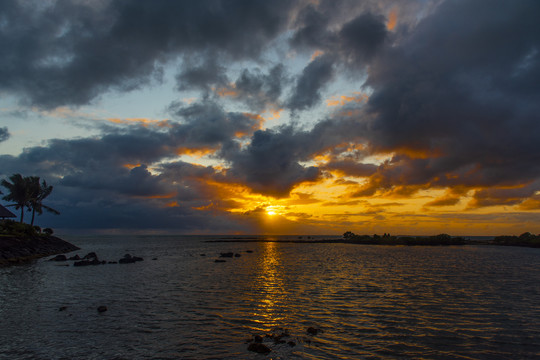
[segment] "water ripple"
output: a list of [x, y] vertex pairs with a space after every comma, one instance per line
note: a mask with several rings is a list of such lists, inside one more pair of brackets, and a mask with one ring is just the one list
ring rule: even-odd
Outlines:
[[[72, 240], [85, 250], [98, 252], [103, 258], [114, 259], [122, 256], [126, 249], [136, 255], [159, 260], [127, 265], [110, 265], [88, 268], [59, 267], [42, 260], [35, 264], [0, 269], [0, 319], [0, 357], [15, 359], [83, 358], [88, 359], [260, 359], [265, 357], [247, 351], [246, 340], [256, 334], [264, 335], [287, 329], [295, 347], [264, 339], [273, 350], [268, 359], [375, 359], [384, 358], [459, 359], [507, 359], [540, 357], [540, 270], [540, 249], [486, 247], [394, 247], [333, 244], [255, 243], [249, 247], [254, 253], [246, 253], [246, 244], [205, 243], [196, 238], [154, 237], [117, 238], [112, 237]], [[243, 255], [217, 264], [213, 261], [220, 253], [232, 251]], [[305, 332], [311, 325], [322, 330], [315, 337]], [[109, 310], [101, 315], [95, 309], [106, 304]]]

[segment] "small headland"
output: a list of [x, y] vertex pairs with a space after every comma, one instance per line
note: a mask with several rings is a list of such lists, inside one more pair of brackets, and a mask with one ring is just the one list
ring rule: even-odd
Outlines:
[[0, 221], [0, 266], [10, 265], [24, 263], [36, 259], [52, 255], [71, 252], [79, 249], [78, 247], [57, 237], [52, 235], [53, 231], [49, 229], [42, 230], [38, 227], [34, 227], [30, 225], [9, 220]]

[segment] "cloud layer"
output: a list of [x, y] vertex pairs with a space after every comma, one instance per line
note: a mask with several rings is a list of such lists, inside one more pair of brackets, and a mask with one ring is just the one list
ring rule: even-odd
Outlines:
[[[55, 206], [65, 215], [47, 220], [62, 228], [113, 228], [170, 229], [187, 232], [262, 232], [258, 213], [274, 200], [286, 203], [282, 219], [325, 231], [333, 228], [329, 223], [346, 217], [351, 225], [356, 213], [373, 211], [372, 221], [382, 221], [399, 213], [400, 204], [386, 199], [426, 199], [406, 216], [431, 216], [444, 223], [443, 209], [459, 209], [465, 214], [482, 208], [509, 207], [517, 216], [536, 217], [540, 179], [540, 22], [536, 21], [540, 8], [538, 1], [386, 1], [226, 1], [172, 2], [168, 1], [136, 2], [116, 0], [97, 2], [68, 1], [34, 2], [10, 0], [0, 3], [0, 69], [0, 90], [17, 100], [23, 109], [53, 110], [62, 107], [92, 106], [110, 94], [122, 95], [168, 81], [167, 74], [174, 68], [172, 85], [179, 100], [187, 93], [195, 99], [162, 104], [169, 117], [158, 122], [121, 120], [101, 124], [95, 137], [65, 137], [60, 134], [39, 145], [27, 146], [20, 155], [0, 155], [1, 176], [38, 174], [55, 185]], [[325, 204], [343, 204], [333, 220], [327, 221], [318, 210]], [[16, 141], [17, 136], [0, 127], [0, 142]], [[384, 200], [394, 208], [394, 214], [373, 206], [375, 200]], [[311, 210], [293, 206], [306, 206], [308, 197]]]

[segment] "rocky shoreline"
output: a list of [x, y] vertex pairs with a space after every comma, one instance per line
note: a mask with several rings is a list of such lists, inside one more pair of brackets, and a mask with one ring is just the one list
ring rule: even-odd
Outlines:
[[8, 236], [4, 235], [0, 237], [0, 266], [16, 264], [22, 263], [43, 257], [79, 250], [80, 248], [55, 236], [40, 235], [30, 236]]

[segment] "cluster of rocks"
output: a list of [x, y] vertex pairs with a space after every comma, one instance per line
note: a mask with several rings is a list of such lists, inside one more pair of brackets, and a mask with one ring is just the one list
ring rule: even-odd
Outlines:
[[78, 254], [68, 258], [66, 255], [58, 255], [48, 260], [51, 261], [61, 262], [70, 261], [74, 261], [73, 266], [78, 266], [100, 265], [109, 264], [122, 264], [133, 263], [145, 260], [141, 257], [136, 256], [132, 256], [129, 254], [125, 254], [123, 258], [122, 258], [117, 261], [110, 261], [100, 260], [95, 252], [91, 252], [81, 258]]
[[[310, 339], [300, 338], [293, 339], [287, 329], [277, 328], [273, 333], [261, 335], [257, 334], [245, 341], [249, 344], [247, 350], [261, 354], [269, 354], [272, 350], [271, 346], [281, 345], [285, 344], [292, 348], [296, 346], [298, 342], [312, 343]], [[306, 335], [314, 336], [322, 332], [320, 328], [308, 327], [306, 331]]]
[[[238, 258], [242, 256], [240, 253], [228, 252], [221, 252], [219, 258], [214, 260], [215, 263], [223, 263], [227, 261], [223, 258]], [[244, 252], [249, 253], [253, 253], [253, 250], [247, 250]], [[206, 256], [206, 254], [201, 254], [201, 256]]]

